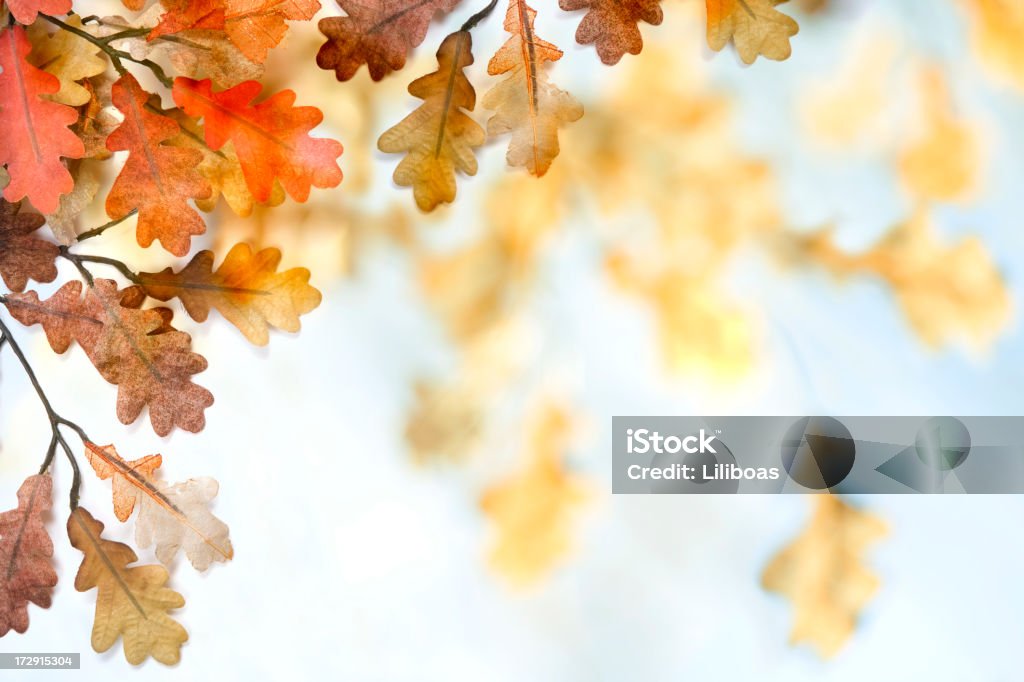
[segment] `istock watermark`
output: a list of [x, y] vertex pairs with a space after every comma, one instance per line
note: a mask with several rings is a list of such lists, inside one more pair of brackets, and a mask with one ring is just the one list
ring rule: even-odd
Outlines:
[[618, 416], [613, 418], [612, 484], [614, 494], [775, 494], [828, 492], [849, 493], [1024, 493], [1024, 417], [986, 416], [856, 416], [842, 417], [820, 416]]

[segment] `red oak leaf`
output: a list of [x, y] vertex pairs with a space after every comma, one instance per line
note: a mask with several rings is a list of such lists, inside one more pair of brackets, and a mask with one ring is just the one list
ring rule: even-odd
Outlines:
[[47, 100], [42, 96], [55, 94], [61, 83], [56, 77], [31, 65], [26, 59], [32, 48], [22, 27], [14, 26], [0, 32], [0, 130], [6, 131], [7, 139], [0, 147], [0, 167], [6, 163], [11, 182], [4, 191], [4, 197], [13, 202], [27, 197], [41, 213], [53, 213], [58, 207], [60, 195], [70, 192], [74, 186], [72, 177], [61, 161], [61, 157], [80, 158], [85, 154], [84, 143], [67, 127], [77, 122], [78, 112], [74, 108]]
[[251, 104], [263, 88], [257, 81], [247, 81], [221, 92], [214, 92], [210, 79], [200, 81], [179, 77], [174, 81], [173, 96], [178, 106], [191, 116], [205, 119], [205, 142], [211, 149], [218, 150], [230, 140], [233, 144], [248, 187], [256, 200], [262, 202], [269, 199], [276, 179], [295, 200], [303, 202], [308, 198], [311, 185], [321, 188], [334, 187], [341, 182], [342, 174], [336, 160], [342, 152], [342, 144], [331, 139], [309, 137], [308, 132], [322, 121], [323, 115], [316, 107], [294, 107], [295, 93], [285, 89], [256, 104]]
[[[32, 24], [40, 13], [53, 16], [64, 15], [72, 10], [72, 0], [6, 0], [7, 6], [17, 22], [24, 25]], [[5, 4], [0, 1], [0, 5]]]
[[212, 187], [197, 171], [203, 157], [199, 150], [160, 144], [176, 137], [180, 131], [179, 124], [144, 107], [151, 94], [143, 90], [133, 76], [125, 74], [112, 87], [113, 104], [124, 114], [124, 121], [107, 139], [106, 146], [111, 151], [128, 151], [129, 155], [107, 198], [106, 209], [111, 218], [120, 219], [138, 209], [137, 240], [142, 247], [149, 247], [156, 238], [171, 253], [181, 257], [188, 253], [192, 236], [205, 233], [206, 226], [199, 214], [188, 202], [189, 198], [201, 199], [210, 197]]
[[422, 43], [431, 20], [437, 15], [451, 12], [462, 0], [338, 0], [339, 7], [347, 14], [343, 17], [329, 17], [319, 20], [319, 29], [328, 39], [318, 52], [317, 63], [324, 70], [334, 70], [338, 81], [346, 81], [352, 78], [362, 64], [366, 64], [372, 79], [378, 81], [390, 72], [402, 69], [410, 51]]

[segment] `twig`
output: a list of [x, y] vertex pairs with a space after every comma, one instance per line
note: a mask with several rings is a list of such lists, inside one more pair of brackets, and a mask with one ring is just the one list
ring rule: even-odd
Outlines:
[[134, 284], [143, 284], [138, 275], [134, 272], [123, 262], [112, 258], [107, 257], [72, 253], [67, 246], [60, 246], [60, 255], [64, 258], [74, 263], [90, 285], [94, 282], [92, 276], [84, 267], [83, 263], [93, 263], [105, 265], [112, 267], [119, 271], [122, 275]]
[[470, 17], [460, 28], [460, 31], [467, 32], [471, 30], [484, 19], [489, 16], [496, 6], [498, 0], [492, 0], [489, 4], [478, 12]]
[[55, 411], [41, 386], [35, 373], [22, 350], [12, 336], [9, 328], [0, 317], [0, 331], [3, 335], [3, 340], [12, 350], [22, 366], [46, 412], [50, 424], [52, 436], [45, 458], [38, 473], [43, 474], [50, 467], [58, 445], [62, 448], [73, 469], [73, 478], [69, 501], [72, 512], [78, 506], [81, 478], [81, 473], [77, 462], [60, 428], [66, 426], [74, 430], [84, 442], [92, 442], [81, 427], [60, 415]]
[[122, 35], [115, 34], [106, 38], [100, 38], [49, 15], [41, 14], [42, 18], [66, 31], [74, 34], [93, 44], [107, 54], [115, 68], [120, 75], [125, 75], [127, 72], [121, 60], [132, 62], [148, 68], [153, 74], [165, 87], [169, 88], [173, 87], [173, 81], [166, 74], [161, 66], [148, 58], [139, 59], [134, 57], [129, 53], [111, 46], [109, 40], [127, 37], [122, 31]]
[[132, 209], [129, 213], [119, 218], [110, 221], [100, 226], [84, 232], [76, 237], [79, 242], [101, 235], [107, 230], [119, 224], [125, 220], [133, 216], [137, 213], [137, 209]]

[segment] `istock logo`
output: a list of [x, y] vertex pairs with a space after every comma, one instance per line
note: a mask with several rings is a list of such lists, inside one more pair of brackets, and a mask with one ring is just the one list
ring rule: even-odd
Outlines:
[[681, 438], [675, 435], [664, 437], [657, 431], [651, 431], [647, 429], [627, 429], [627, 452], [641, 454], [652, 452], [659, 454], [669, 453], [674, 454], [681, 451], [689, 454], [702, 453], [718, 454], [711, 443], [716, 439], [715, 435], [707, 435], [704, 429], [700, 429], [698, 435], [691, 435]]

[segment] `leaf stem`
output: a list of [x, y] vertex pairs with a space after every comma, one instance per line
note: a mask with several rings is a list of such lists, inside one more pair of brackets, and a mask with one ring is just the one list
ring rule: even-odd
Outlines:
[[128, 73], [121, 60], [132, 62], [148, 68], [159, 81], [167, 88], [171, 88], [173, 84], [172, 79], [168, 77], [161, 66], [148, 58], [137, 59], [127, 52], [110, 46], [110, 40], [121, 39], [135, 34], [133, 30], [126, 31], [103, 38], [95, 36], [88, 32], [48, 15], [40, 14], [40, 17], [66, 31], [74, 34], [96, 46], [107, 54], [118, 73], [123, 76]]
[[[81, 478], [81, 473], [77, 462], [60, 428], [66, 426], [74, 430], [84, 442], [89, 440], [81, 427], [60, 415], [54, 410], [25, 354], [13, 337], [7, 324], [0, 317], [0, 332], [3, 336], [3, 343], [9, 346], [21, 364], [47, 414], [51, 429], [51, 439], [46, 456], [38, 473], [45, 473], [51, 465], [58, 445], [62, 448], [73, 469], [73, 478], [69, 501], [72, 512], [78, 506]], [[0, 302], [6, 302], [6, 297], [0, 296]]]

